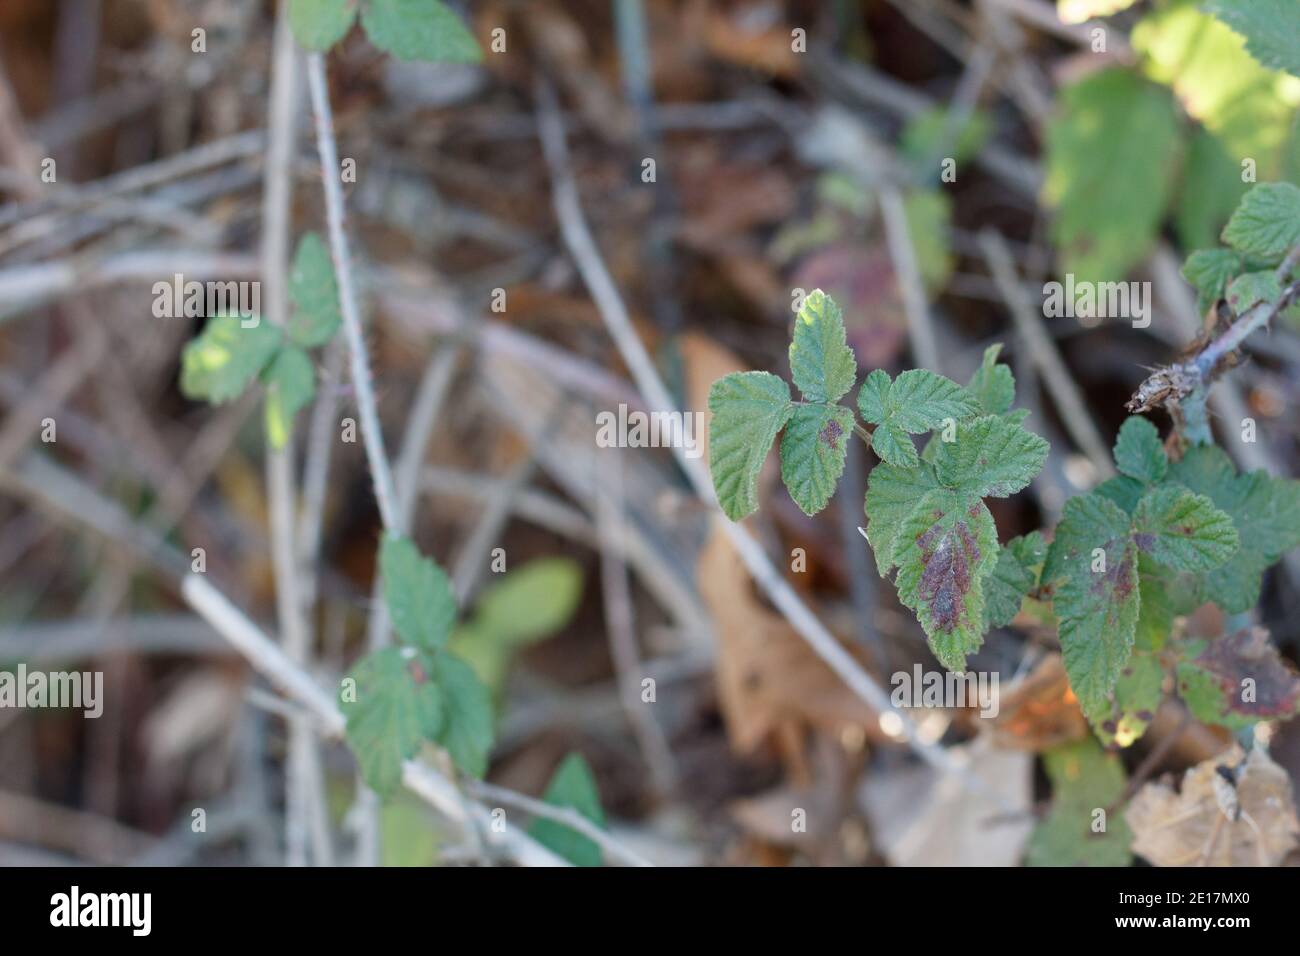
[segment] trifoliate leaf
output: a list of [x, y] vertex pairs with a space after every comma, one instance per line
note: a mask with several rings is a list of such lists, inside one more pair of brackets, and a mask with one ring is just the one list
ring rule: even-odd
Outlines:
[[1129, 416], [1121, 426], [1114, 448], [1114, 456], [1117, 468], [1122, 474], [1148, 484], [1161, 481], [1167, 472], [1168, 459], [1156, 428], [1149, 420], [1138, 416]]
[[1045, 440], [1017, 425], [995, 416], [986, 416], [958, 423], [954, 441], [942, 444], [935, 460], [936, 473], [941, 485], [978, 497], [1006, 497], [1026, 487], [1043, 466], [1050, 446]]
[[964, 671], [966, 655], [979, 649], [984, 635], [984, 582], [997, 560], [996, 530], [991, 514], [980, 499], [943, 489], [926, 493], [899, 528], [892, 558], [899, 568], [896, 580], [900, 602], [914, 610], [928, 637], [932, 652], [948, 669]]
[[310, 402], [315, 392], [315, 372], [311, 361], [305, 352], [293, 346], [283, 346], [261, 375], [267, 389], [265, 400], [265, 425], [269, 441], [276, 450], [284, 448], [291, 432], [293, 421], [298, 411]]
[[384, 597], [394, 628], [401, 639], [408, 644], [431, 652], [445, 646], [456, 617], [456, 602], [447, 576], [433, 561], [422, 556], [411, 540], [391, 533], [385, 534], [380, 553], [380, 573], [382, 577]]
[[1268, 69], [1283, 70], [1300, 77], [1300, 7], [1292, 0], [1210, 0], [1204, 7], [1205, 11], [1222, 20], [1236, 32], [1245, 38], [1247, 50]]
[[1228, 287], [1225, 297], [1227, 303], [1234, 313], [1239, 316], [1259, 303], [1271, 303], [1276, 301], [1282, 296], [1282, 287], [1272, 269], [1242, 274], [1233, 280]]
[[1015, 396], [1015, 380], [1011, 368], [1006, 364], [996, 362], [1002, 348], [1002, 343], [997, 343], [986, 348], [980, 368], [976, 371], [967, 387], [967, 391], [975, 400], [982, 414], [993, 415], [1003, 415], [1009, 411]]
[[451, 653], [443, 651], [433, 658], [433, 677], [442, 695], [444, 720], [436, 739], [447, 751], [458, 768], [474, 777], [482, 777], [486, 770], [494, 736], [492, 699], [488, 690], [469, 665]]
[[288, 332], [290, 340], [304, 348], [316, 347], [327, 343], [333, 338], [341, 323], [338, 291], [331, 256], [325, 244], [316, 233], [307, 233], [299, 241], [289, 282], [289, 294], [294, 306], [294, 312], [288, 324]]
[[713, 415], [709, 429], [710, 465], [714, 488], [724, 512], [732, 521], [739, 521], [757, 509], [757, 482], [763, 463], [776, 436], [793, 412], [788, 386], [780, 378], [765, 372], [731, 373], [713, 383], [709, 395], [709, 408]]
[[456, 14], [440, 0], [368, 0], [361, 14], [362, 24], [372, 44], [402, 60], [419, 60], [436, 62], [473, 63], [481, 60], [482, 54], [478, 43]]
[[870, 473], [865, 500], [865, 513], [867, 517], [867, 538], [874, 552], [878, 571], [883, 578], [894, 565], [893, 556], [896, 539], [901, 526], [925, 494], [940, 487], [931, 465], [922, 462], [917, 467], [906, 468], [884, 462], [876, 466]]
[[1119, 801], [1125, 791], [1126, 775], [1117, 755], [1106, 753], [1093, 738], [1086, 739], [1062, 745], [1044, 753], [1044, 765], [1052, 786], [1052, 805], [1048, 815], [1035, 829], [1030, 839], [1026, 862], [1030, 866], [1127, 866], [1131, 861], [1129, 848], [1131, 832], [1123, 816], [1109, 814], [1109, 808]]
[[1185, 571], [1207, 571], [1224, 563], [1239, 547], [1238, 535], [1230, 516], [1216, 507], [1210, 499], [1174, 485], [1153, 488], [1140, 502], [1133, 516], [1135, 543], [1141, 552], [1149, 555], [1157, 562], [1173, 569]]
[[806, 295], [796, 318], [789, 356], [793, 380], [807, 402], [836, 402], [851, 389], [856, 380], [857, 366], [853, 351], [846, 344], [846, 333], [840, 308], [831, 297], [817, 289]]
[[1108, 746], [1128, 747], [1144, 734], [1161, 702], [1164, 672], [1158, 657], [1151, 652], [1135, 650], [1117, 682], [1109, 714], [1093, 721], [1094, 729], [1102, 743]]
[[1300, 711], [1300, 677], [1279, 654], [1264, 628], [1251, 627], [1213, 640], [1188, 642], [1177, 670], [1179, 694], [1199, 721], [1235, 728], [1248, 726], [1260, 720], [1287, 719]]
[[1070, 684], [1086, 716], [1091, 717], [1106, 712], [1110, 695], [1131, 655], [1140, 604], [1137, 574], [1138, 551], [1130, 535], [1130, 517], [1112, 501], [1095, 493], [1069, 498], [1045, 562], [1041, 581], [1053, 586], [1053, 607], [1059, 622], [1059, 636]]
[[1052, 234], [1059, 251], [1059, 272], [1087, 281], [1120, 280], [1146, 255], [1154, 241], [1169, 198], [1171, 179], [1167, 171], [1176, 163], [1179, 146], [1179, 120], [1169, 93], [1122, 68], [1099, 71], [1062, 90], [1062, 113], [1048, 125], [1045, 199], [1056, 211]]
[[[209, 319], [201, 334], [186, 345], [182, 353], [181, 391], [186, 397], [206, 400], [213, 404], [220, 404], [240, 396], [276, 353], [281, 341], [280, 329], [258, 317], [246, 321], [237, 316], [221, 315]], [[244, 322], [255, 320], [255, 324], [245, 326]]]
[[1240, 256], [1228, 249], [1195, 250], [1188, 258], [1181, 269], [1182, 274], [1197, 290], [1197, 308], [1202, 315], [1217, 301], [1225, 295], [1229, 283], [1233, 276], [1239, 273], [1243, 264]]
[[346, 35], [356, 17], [356, 0], [289, 0], [288, 17], [293, 34], [298, 43], [308, 50], [319, 52], [326, 51]]
[[936, 373], [921, 369], [905, 371], [893, 382], [883, 369], [876, 369], [869, 374], [859, 393], [858, 406], [863, 419], [878, 426], [873, 434], [872, 447], [882, 459], [893, 464], [911, 466], [917, 462], [915, 447], [907, 434], [923, 433], [943, 424], [947, 418], [955, 421], [974, 414], [977, 408], [975, 401], [960, 385]]
[[1014, 538], [999, 550], [997, 563], [984, 585], [987, 625], [1001, 627], [1010, 624], [1019, 611], [1024, 598], [1037, 584], [1038, 573], [1046, 553], [1046, 546], [1040, 533], [1034, 532], [1026, 536]]
[[1222, 239], [1239, 252], [1271, 263], [1280, 261], [1292, 249], [1300, 244], [1300, 187], [1285, 182], [1258, 184], [1245, 195], [1223, 231]]
[[[575, 752], [568, 755], [554, 773], [543, 795], [543, 801], [554, 806], [572, 808], [597, 826], [604, 828], [604, 816], [595, 779], [588, 765], [581, 755]], [[599, 845], [584, 835], [558, 822], [539, 818], [529, 828], [530, 836], [577, 867], [596, 867], [602, 865], [603, 855]]]
[[381, 795], [390, 795], [400, 782], [403, 761], [414, 756], [422, 739], [434, 739], [443, 727], [442, 696], [438, 686], [430, 680], [431, 661], [428, 655], [409, 648], [388, 647], [371, 653], [357, 662], [350, 675], [355, 682], [355, 700], [345, 691], [341, 696], [341, 704], [346, 720], [346, 735], [367, 784]]
[[833, 495], [845, 464], [847, 446], [854, 424], [852, 410], [836, 405], [802, 405], [796, 407], [785, 428], [780, 448], [782, 478], [792, 498], [805, 514], [813, 515], [822, 510]]

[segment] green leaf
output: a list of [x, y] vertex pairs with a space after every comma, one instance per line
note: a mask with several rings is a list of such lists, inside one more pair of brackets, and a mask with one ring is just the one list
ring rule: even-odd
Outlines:
[[978, 497], [1006, 497], [1026, 487], [1043, 466], [1050, 446], [1045, 440], [1002, 418], [986, 416], [958, 423], [954, 441], [942, 444], [935, 461], [936, 474], [941, 485]]
[[429, 656], [410, 648], [387, 647], [360, 658], [350, 674], [356, 685], [354, 702], [345, 692], [340, 703], [346, 719], [346, 735], [367, 784], [380, 795], [389, 796], [400, 783], [403, 761], [413, 757], [422, 739], [433, 739], [441, 730], [443, 721], [442, 698], [438, 686], [429, 680], [431, 662]]
[[265, 424], [269, 440], [274, 448], [281, 449], [285, 447], [292, 429], [293, 420], [299, 410], [310, 402], [315, 392], [315, 371], [308, 354], [293, 346], [287, 345], [280, 348], [275, 357], [262, 373], [262, 379], [267, 387], [265, 402]]
[[1258, 303], [1271, 303], [1276, 301], [1282, 296], [1282, 286], [1271, 269], [1243, 274], [1234, 279], [1229, 286], [1225, 297], [1228, 305], [1238, 317]]
[[709, 408], [713, 415], [709, 428], [710, 464], [714, 488], [724, 513], [733, 521], [739, 521], [757, 509], [757, 481], [764, 461], [775, 437], [793, 413], [788, 386], [780, 378], [765, 372], [731, 373], [714, 382], [709, 393]]
[[916, 507], [918, 501], [929, 492], [940, 488], [932, 466], [922, 461], [917, 467], [906, 468], [886, 463], [878, 464], [870, 473], [864, 506], [867, 519], [867, 538], [873, 549], [879, 574], [884, 577], [894, 565], [893, 556], [896, 538], [903, 523]]
[[1286, 720], [1300, 711], [1300, 678], [1281, 656], [1263, 628], [1246, 628], [1214, 640], [1189, 642], [1178, 665], [1177, 672], [1179, 693], [1197, 720], [1236, 729], [1248, 726], [1260, 720]]
[[443, 724], [436, 739], [446, 749], [456, 766], [466, 773], [481, 778], [486, 771], [494, 736], [492, 699], [489, 691], [467, 663], [449, 652], [441, 652], [433, 658], [433, 678], [442, 693], [444, 712]]
[[991, 132], [991, 122], [983, 112], [972, 111], [959, 128], [953, 126], [951, 138], [947, 140], [949, 113], [944, 107], [932, 107], [916, 115], [908, 121], [900, 137], [900, 151], [925, 179], [937, 179], [942, 158], [953, 158], [960, 164], [978, 154]]
[[1242, 254], [1277, 263], [1293, 248], [1300, 244], [1300, 188], [1290, 183], [1267, 183], [1254, 186], [1244, 197], [1223, 231], [1222, 239]]
[[1247, 51], [1241, 37], [1224, 24], [1197, 9], [1194, 3], [1167, 3], [1152, 10], [1135, 25], [1129, 38], [1140, 56], [1143, 71], [1154, 80], [1172, 87], [1183, 108], [1213, 133], [1234, 161], [1252, 160], [1261, 179], [1279, 179], [1285, 175], [1287, 146], [1295, 108], [1300, 102], [1300, 89], [1291, 78], [1263, 67]]
[[[1122, 815], [1109, 813], [1109, 809], [1123, 796], [1127, 776], [1117, 755], [1105, 753], [1095, 739], [1086, 738], [1048, 750], [1044, 755], [1044, 765], [1052, 786], [1052, 805], [1048, 815], [1035, 829], [1030, 838], [1026, 861], [1028, 866], [1127, 866], [1131, 861], [1129, 847], [1133, 835]], [[1097, 810], [1107, 810], [1104, 830], [1096, 832]]]
[[186, 345], [182, 353], [181, 390], [186, 397], [206, 400], [213, 404], [220, 404], [240, 396], [276, 353], [281, 341], [281, 333], [277, 327], [259, 318], [255, 325], [244, 327], [239, 317], [222, 315], [209, 319], [201, 334]]
[[780, 448], [782, 478], [792, 498], [804, 513], [811, 516], [822, 510], [833, 495], [845, 465], [846, 451], [854, 423], [852, 412], [846, 408], [834, 405], [803, 405], [796, 407], [785, 428]]
[[1195, 579], [1188, 575], [1178, 573], [1157, 564], [1148, 557], [1140, 555], [1138, 565], [1140, 600], [1140, 610], [1135, 635], [1135, 648], [1139, 650], [1159, 651], [1172, 635], [1175, 616], [1188, 613], [1202, 602], [1197, 598], [1194, 587], [1190, 592], [1185, 585], [1195, 583]]
[[1069, 682], [1086, 716], [1092, 717], [1107, 711], [1109, 698], [1132, 651], [1140, 604], [1137, 574], [1138, 551], [1130, 536], [1130, 517], [1112, 501], [1095, 493], [1069, 498], [1044, 564], [1042, 583], [1053, 586], [1053, 607], [1059, 622], [1058, 632]]
[[289, 295], [295, 309], [288, 325], [289, 339], [305, 349], [326, 344], [334, 337], [341, 323], [338, 291], [331, 256], [325, 244], [316, 233], [306, 233], [299, 241], [289, 281]]
[[1161, 481], [1167, 472], [1168, 459], [1156, 428], [1149, 420], [1138, 416], [1129, 416], [1121, 426], [1114, 448], [1114, 456], [1117, 468], [1123, 474], [1148, 484]]
[[1006, 364], [996, 362], [1002, 348], [1002, 343], [997, 343], [986, 348], [980, 368], [976, 371], [967, 387], [967, 391], [975, 401], [983, 414], [994, 415], [1003, 415], [1009, 411], [1015, 397], [1015, 380], [1011, 368]]
[[1182, 268], [1182, 274], [1197, 290], [1197, 308], [1202, 315], [1216, 302], [1224, 296], [1231, 278], [1242, 269], [1242, 259], [1235, 253], [1226, 249], [1197, 250], [1188, 257]]
[[951, 217], [951, 202], [946, 194], [936, 189], [918, 189], [907, 192], [902, 198], [909, 237], [915, 251], [917, 265], [926, 288], [932, 292], [941, 289], [946, 283], [954, 267], [954, 259], [951, 249], [950, 233]]
[[1189, 571], [1206, 571], [1220, 566], [1238, 549], [1239, 539], [1231, 517], [1216, 507], [1210, 499], [1174, 485], [1166, 485], [1152, 489], [1140, 502], [1133, 516], [1135, 546], [1159, 563], [1176, 570]]
[[572, 559], [553, 557], [532, 560], [505, 574], [495, 583], [485, 588], [478, 600], [472, 620], [473, 625], [496, 641], [510, 645], [528, 644], [551, 635], [568, 625], [576, 610], [582, 594], [584, 574], [581, 565]]
[[1094, 489], [1094, 493], [1098, 494], [1117, 504], [1127, 513], [1132, 514], [1146, 490], [1146, 485], [1136, 479], [1126, 475], [1119, 475], [1103, 482]]
[[840, 308], [831, 297], [817, 289], [806, 295], [796, 318], [789, 356], [793, 380], [807, 402], [836, 402], [851, 389], [856, 380], [857, 366], [853, 351], [846, 344], [846, 333]]
[[[553, 806], [571, 808], [603, 830], [605, 823], [595, 779], [588, 765], [581, 755], [575, 752], [568, 755], [554, 773], [543, 796], [544, 801]], [[577, 867], [597, 867], [602, 865], [603, 855], [599, 845], [586, 836], [561, 823], [539, 817], [529, 828], [530, 836]]]
[[298, 43], [308, 50], [319, 52], [326, 51], [346, 35], [356, 16], [356, 0], [289, 0], [289, 21], [294, 36]]
[[1179, 138], [1178, 118], [1169, 94], [1122, 68], [1100, 71], [1062, 90], [1062, 113], [1049, 124], [1047, 135], [1047, 171], [1044, 199], [1056, 210], [1052, 234], [1059, 251], [1059, 273], [1074, 273], [1079, 281], [1107, 281], [1121, 279], [1149, 252], [1169, 200], [1171, 178], [1167, 171], [1176, 164]]
[[974, 399], [960, 385], [941, 375], [922, 369], [904, 371], [892, 383], [887, 372], [877, 368], [869, 374], [859, 393], [858, 406], [863, 419], [878, 426], [872, 436], [872, 447], [882, 459], [893, 464], [911, 466], [918, 460], [914, 445], [908, 435], [926, 432], [942, 424], [950, 418], [956, 421], [973, 414], [977, 407]]
[[482, 52], [474, 37], [456, 15], [441, 0], [368, 0], [361, 16], [363, 26], [372, 43], [402, 60], [420, 60], [436, 62], [473, 63], [481, 60]]
[[1135, 651], [1117, 682], [1110, 712], [1105, 718], [1093, 720], [1094, 729], [1102, 743], [1108, 746], [1128, 747], [1144, 734], [1161, 702], [1164, 672], [1157, 655], [1144, 651]]
[[1216, 243], [1221, 229], [1246, 190], [1237, 162], [1215, 135], [1199, 127], [1193, 133], [1187, 152], [1174, 222], [1179, 241], [1185, 249], [1212, 245]]
[[1203, 9], [1223, 21], [1246, 40], [1246, 49], [1266, 68], [1286, 71], [1300, 77], [1300, 6], [1292, 0], [1210, 0]]
[[999, 550], [997, 562], [985, 585], [986, 625], [999, 627], [1008, 626], [1019, 612], [1024, 598], [1038, 584], [1038, 573], [1046, 553], [1046, 546], [1040, 533], [1035, 531], [1029, 535], [1015, 538]]
[[900, 602], [914, 610], [928, 637], [931, 650], [943, 665], [953, 671], [964, 671], [966, 655], [979, 649], [984, 635], [984, 605], [983, 582], [996, 563], [998, 551], [996, 529], [991, 515], [981, 500], [942, 489], [925, 494], [899, 528], [892, 558], [899, 567], [896, 581]]
[[1239, 476], [1224, 449], [1211, 445], [1195, 445], [1188, 448], [1182, 460], [1171, 465], [1169, 479], [1207, 498], [1231, 517], [1240, 541], [1246, 544], [1225, 564], [1203, 576], [1204, 598], [1213, 601], [1227, 613], [1244, 613], [1258, 602], [1263, 571], [1288, 551], [1300, 545], [1300, 482], [1291, 479], [1273, 478], [1262, 470]]
[[384, 536], [379, 559], [385, 601], [397, 635], [406, 643], [430, 651], [437, 650], [446, 644], [456, 617], [456, 602], [446, 575], [433, 561], [423, 557], [410, 539], [389, 532]]

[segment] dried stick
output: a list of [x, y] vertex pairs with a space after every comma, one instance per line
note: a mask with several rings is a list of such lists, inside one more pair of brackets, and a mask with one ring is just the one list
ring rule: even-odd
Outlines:
[[902, 296], [908, 323], [909, 337], [913, 356], [918, 366], [934, 370], [940, 368], [937, 342], [927, 306], [924, 287], [907, 223], [905, 208], [901, 198], [895, 189], [887, 187], [881, 190], [880, 200], [889, 252]]

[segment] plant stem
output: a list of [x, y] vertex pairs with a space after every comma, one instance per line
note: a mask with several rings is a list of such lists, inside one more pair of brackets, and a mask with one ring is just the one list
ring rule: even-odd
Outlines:
[[313, 52], [307, 59], [308, 78], [313, 109], [326, 205], [329, 241], [338, 284], [344, 332], [348, 343], [351, 377], [355, 391], [363, 441], [382, 522], [386, 531], [400, 528], [393, 479], [384, 445], [370, 373], [368, 354], [362, 331], [353, 280], [348, 242], [344, 226], [344, 200], [340, 180], [340, 171], [323, 55]]

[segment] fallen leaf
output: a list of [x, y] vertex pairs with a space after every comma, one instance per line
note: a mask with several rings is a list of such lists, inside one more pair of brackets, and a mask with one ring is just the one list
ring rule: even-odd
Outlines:
[[1088, 724], [1070, 687], [1061, 656], [1054, 653], [1045, 657], [1030, 673], [1010, 687], [1002, 696], [999, 714], [993, 721], [993, 737], [998, 746], [1011, 749], [1039, 752], [1082, 738], [1088, 734]]
[[1285, 771], [1257, 746], [1246, 757], [1238, 746], [1188, 769], [1183, 778], [1180, 790], [1176, 791], [1169, 781], [1148, 782], [1131, 801], [1124, 815], [1134, 834], [1132, 849], [1155, 866], [1277, 866], [1299, 843], [1300, 823], [1297, 819], [1291, 783]]

